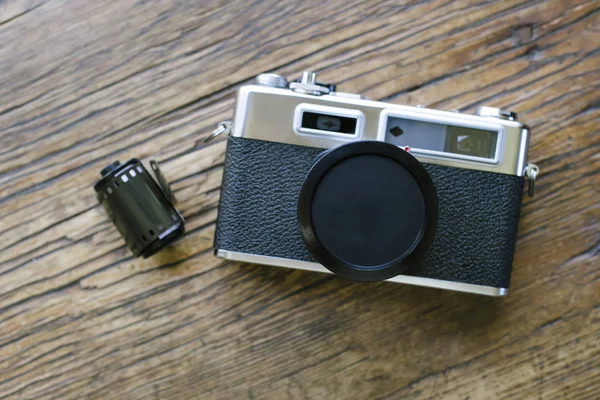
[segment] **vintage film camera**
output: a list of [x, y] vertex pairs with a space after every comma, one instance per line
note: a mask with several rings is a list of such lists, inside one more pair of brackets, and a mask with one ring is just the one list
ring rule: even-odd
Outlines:
[[238, 90], [233, 122], [228, 143], [215, 240], [215, 254], [225, 259], [330, 273], [361, 281], [383, 280], [495, 296], [506, 295], [510, 280], [525, 176], [530, 178], [530, 195], [539, 169], [527, 163], [529, 128], [517, 120], [516, 114], [491, 107], [481, 107], [476, 115], [405, 106], [369, 100], [357, 94], [337, 92], [335, 86], [317, 82], [315, 73], [305, 72], [300, 80], [291, 82], [276, 74], [260, 74], [256, 84], [244, 86]]

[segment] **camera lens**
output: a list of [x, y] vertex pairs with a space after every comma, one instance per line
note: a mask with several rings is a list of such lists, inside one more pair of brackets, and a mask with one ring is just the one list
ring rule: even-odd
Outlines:
[[336, 274], [355, 280], [369, 281], [388, 279], [407, 270], [406, 260], [418, 256], [428, 244], [435, 231], [437, 220], [437, 196], [429, 175], [416, 159], [396, 146], [380, 142], [354, 142], [331, 150], [316, 161], [306, 178], [301, 192], [298, 207], [298, 216], [301, 229], [306, 245], [319, 262]]

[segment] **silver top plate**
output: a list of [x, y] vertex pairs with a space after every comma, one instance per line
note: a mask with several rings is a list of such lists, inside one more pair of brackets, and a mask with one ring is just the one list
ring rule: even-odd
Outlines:
[[[412, 154], [422, 162], [461, 168], [523, 176], [525, 171], [529, 133], [528, 129], [520, 122], [492, 117], [485, 117], [431, 109], [399, 105], [363, 99], [330, 95], [315, 96], [295, 92], [289, 89], [254, 85], [247, 85], [239, 89], [236, 104], [232, 136], [327, 149], [352, 141], [363, 140], [385, 141], [388, 117], [396, 117], [498, 132], [495, 155], [491, 159], [438, 152], [421, 149], [411, 149]], [[325, 110], [339, 116], [350, 116], [358, 118], [358, 126], [354, 135], [318, 132], [310, 132], [299, 127], [299, 116], [306, 110]]]

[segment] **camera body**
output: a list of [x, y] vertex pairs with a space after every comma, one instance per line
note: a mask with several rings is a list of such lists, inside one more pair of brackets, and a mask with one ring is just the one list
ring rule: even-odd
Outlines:
[[[274, 74], [258, 75], [257, 84], [240, 87], [237, 95], [232, 132], [228, 142], [215, 239], [215, 255], [231, 260], [323, 272], [336, 272], [335, 268], [317, 261], [322, 259], [310, 243], [319, 235], [302, 225], [302, 201], [311, 201], [315, 194], [303, 196], [316, 164], [340, 146], [378, 141], [409, 152], [406, 157], [392, 152], [400, 161], [415, 158], [429, 176], [418, 181], [422, 188], [432, 184], [433, 192], [428, 189], [420, 192], [429, 213], [419, 235], [431, 236], [419, 244], [419, 254], [402, 260], [400, 273], [385, 279], [390, 281], [501, 297], [507, 293], [512, 268], [527, 159], [529, 128], [516, 120], [516, 114], [485, 106], [473, 115], [371, 101], [359, 95], [337, 92], [335, 86], [317, 82], [315, 73], [305, 72], [300, 80], [293, 82]], [[375, 212], [387, 199], [368, 199], [369, 212]], [[366, 226], [371, 230], [369, 240], [380, 228], [363, 219], [355, 228]], [[405, 207], [401, 187], [399, 200], [393, 200], [399, 209]], [[310, 211], [305, 219], [312, 222], [320, 214]], [[409, 210], [400, 217], [403, 222], [415, 212]], [[348, 227], [331, 226], [334, 235]], [[364, 196], [364, 190], [357, 187], [356, 197]], [[352, 194], [346, 197], [351, 204], [354, 200]], [[345, 205], [344, 197], [337, 200]]]

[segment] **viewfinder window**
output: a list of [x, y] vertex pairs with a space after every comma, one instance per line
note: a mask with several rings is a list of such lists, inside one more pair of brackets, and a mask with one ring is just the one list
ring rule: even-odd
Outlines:
[[355, 134], [357, 125], [357, 119], [351, 117], [332, 115], [305, 111], [302, 118], [301, 127], [307, 129], [353, 135]]

